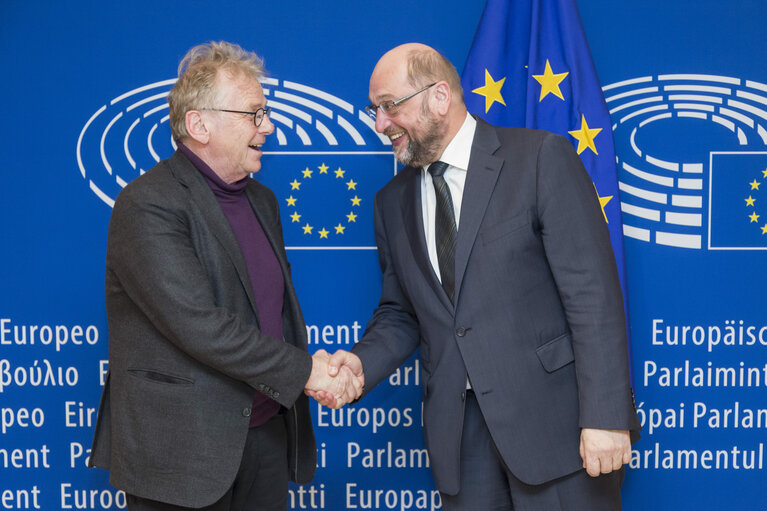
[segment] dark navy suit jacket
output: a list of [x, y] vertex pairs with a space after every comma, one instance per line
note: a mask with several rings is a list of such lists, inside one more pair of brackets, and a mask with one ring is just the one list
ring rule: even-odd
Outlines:
[[459, 459], [466, 381], [468, 375], [492, 437], [509, 470], [526, 484], [540, 484], [582, 469], [579, 447], [580, 428], [639, 429], [629, 381], [626, 329], [621, 292], [606, 224], [593, 184], [569, 141], [545, 131], [494, 127], [478, 119], [464, 190], [455, 260], [455, 305], [449, 301], [428, 259], [421, 209], [421, 170], [407, 166], [375, 196], [375, 230], [383, 279], [381, 300], [360, 342], [353, 349], [363, 362], [367, 392], [391, 373], [420, 345], [426, 442], [437, 489], [451, 495], [459, 491]]

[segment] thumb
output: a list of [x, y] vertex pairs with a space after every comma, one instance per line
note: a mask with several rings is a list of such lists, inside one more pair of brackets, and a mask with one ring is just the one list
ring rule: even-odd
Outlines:
[[333, 376], [337, 375], [341, 367], [345, 364], [347, 357], [348, 353], [343, 350], [338, 350], [331, 356], [328, 365], [328, 371], [329, 375]]

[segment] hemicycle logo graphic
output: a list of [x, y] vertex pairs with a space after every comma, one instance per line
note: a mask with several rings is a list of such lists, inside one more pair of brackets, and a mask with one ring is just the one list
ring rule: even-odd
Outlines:
[[767, 248], [767, 182], [767, 84], [732, 77], [696, 74], [670, 74], [636, 78], [607, 85], [603, 89], [612, 120], [625, 236], [654, 244], [691, 249], [760, 250]]
[[[280, 202], [286, 245], [294, 249], [373, 249], [375, 244], [372, 229], [372, 197], [397, 171], [389, 139], [375, 132], [374, 123], [365, 111], [336, 96], [309, 86], [285, 80], [268, 78], [261, 81], [275, 128], [263, 148], [262, 169], [255, 177], [274, 191]], [[170, 134], [167, 95], [177, 79], [169, 79], [138, 87], [116, 97], [96, 110], [85, 123], [77, 140], [76, 157], [80, 173], [92, 192], [111, 208], [123, 187], [175, 151], [176, 145]]]

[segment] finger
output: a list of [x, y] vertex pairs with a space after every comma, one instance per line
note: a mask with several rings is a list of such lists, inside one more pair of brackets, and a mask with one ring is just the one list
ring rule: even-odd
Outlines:
[[618, 470], [622, 467], [623, 463], [622, 458], [623, 460], [622, 452], [618, 452], [613, 456], [612, 465], [612, 470]]
[[343, 398], [346, 403], [349, 403], [356, 399], [357, 391], [355, 387], [355, 383], [356, 379], [349, 369], [345, 367], [341, 370], [343, 370], [343, 375], [345, 379], [345, 385], [343, 389]]
[[355, 396], [354, 395], [354, 390], [352, 386], [348, 385], [344, 390], [344, 391], [341, 397], [344, 401], [345, 403], [349, 403], [354, 400]]
[[586, 468], [587, 472], [590, 476], [595, 477], [599, 476], [601, 472], [600, 467], [600, 461], [598, 457], [588, 457], [587, 464]]
[[334, 395], [333, 395], [329, 393], [324, 393], [323, 391], [323, 396], [319, 402], [324, 406], [331, 408], [337, 408], [337, 401]]
[[629, 464], [631, 461], [632, 456], [631, 447], [629, 446], [623, 450], [622, 463], [625, 464]]
[[334, 403], [332, 407], [336, 409], [343, 407], [347, 402], [346, 396], [342, 393], [341, 394], [332, 396], [334, 397]]

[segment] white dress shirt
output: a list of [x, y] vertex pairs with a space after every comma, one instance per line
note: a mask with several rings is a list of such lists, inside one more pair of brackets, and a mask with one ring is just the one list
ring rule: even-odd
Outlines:
[[[456, 228], [460, 229], [459, 225], [463, 191], [465, 184], [471, 149], [476, 128], [476, 121], [468, 112], [466, 118], [458, 132], [448, 145], [439, 160], [449, 164], [443, 176], [449, 188], [455, 213]], [[437, 276], [441, 280], [437, 254], [435, 227], [436, 205], [436, 195], [431, 174], [428, 171], [428, 167], [424, 167], [422, 173], [421, 191], [423, 220], [426, 240], [430, 262]]]

